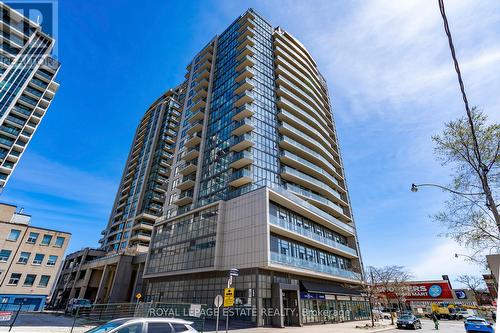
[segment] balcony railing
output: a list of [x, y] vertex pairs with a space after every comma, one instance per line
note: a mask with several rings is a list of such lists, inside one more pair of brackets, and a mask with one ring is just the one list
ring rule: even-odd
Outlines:
[[340, 250], [353, 256], [357, 256], [357, 251], [354, 249], [344, 244], [337, 242], [336, 241], [313, 232], [312, 231], [280, 219], [275, 216], [269, 216], [270, 220], [270, 223], [281, 227], [288, 230], [299, 234], [306, 237]]
[[361, 280], [361, 274], [356, 272], [331, 266], [324, 265], [306, 260], [292, 257], [287, 255], [280, 254], [275, 252], [271, 252], [271, 261], [280, 264], [289, 265], [297, 268], [304, 269], [320, 273], [324, 273], [344, 278], [355, 280]]

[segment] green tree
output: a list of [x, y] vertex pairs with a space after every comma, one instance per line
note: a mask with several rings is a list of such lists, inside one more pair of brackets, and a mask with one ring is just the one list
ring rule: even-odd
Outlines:
[[472, 134], [469, 118], [465, 117], [446, 123], [443, 133], [432, 138], [435, 143], [435, 153], [444, 166], [452, 166], [454, 171], [453, 180], [450, 187], [458, 193], [465, 193], [469, 195], [453, 194], [451, 198], [446, 201], [444, 210], [434, 216], [435, 220], [443, 224], [447, 229], [444, 235], [473, 250], [473, 257], [478, 257], [486, 251], [490, 252], [500, 250], [500, 219], [496, 202], [500, 184], [500, 155], [500, 124], [489, 124], [487, 116], [475, 106], [471, 111], [474, 134]]

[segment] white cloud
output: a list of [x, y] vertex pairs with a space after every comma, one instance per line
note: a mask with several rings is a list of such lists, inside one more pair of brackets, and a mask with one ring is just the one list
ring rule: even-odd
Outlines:
[[411, 266], [409, 266], [416, 280], [436, 280], [441, 278], [441, 275], [449, 275], [452, 284], [458, 284], [455, 280], [458, 275], [465, 274], [479, 276], [485, 273], [485, 268], [477, 264], [472, 263], [468, 261], [463, 256], [455, 257], [455, 253], [468, 255], [467, 249], [448, 239], [443, 239], [441, 241], [432, 246], [427, 248], [423, 248], [421, 252], [414, 255]]

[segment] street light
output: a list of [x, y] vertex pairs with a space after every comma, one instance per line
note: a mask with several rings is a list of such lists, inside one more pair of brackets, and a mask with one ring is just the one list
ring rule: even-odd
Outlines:
[[421, 187], [425, 186], [432, 187], [436, 187], [449, 192], [460, 196], [468, 200], [478, 207], [479, 208], [496, 224], [496, 222], [489, 212], [487, 211], [475, 201], [470, 198], [469, 196], [475, 196], [482, 195], [486, 194], [484, 192], [472, 193], [464, 193], [456, 191], [441, 185], [431, 183], [427, 183], [419, 184], [412, 183], [411, 188], [411, 192], [418, 192], [418, 188]]

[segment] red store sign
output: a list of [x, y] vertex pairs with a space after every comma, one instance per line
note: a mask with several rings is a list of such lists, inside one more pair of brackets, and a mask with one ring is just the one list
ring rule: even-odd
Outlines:
[[[453, 299], [453, 294], [448, 282], [431, 282], [429, 283], [407, 283], [407, 285], [401, 292], [403, 293], [406, 300], [416, 300], [449, 299]], [[394, 288], [389, 287], [387, 291], [383, 286], [378, 286], [379, 293], [384, 294], [390, 298], [395, 298]]]

